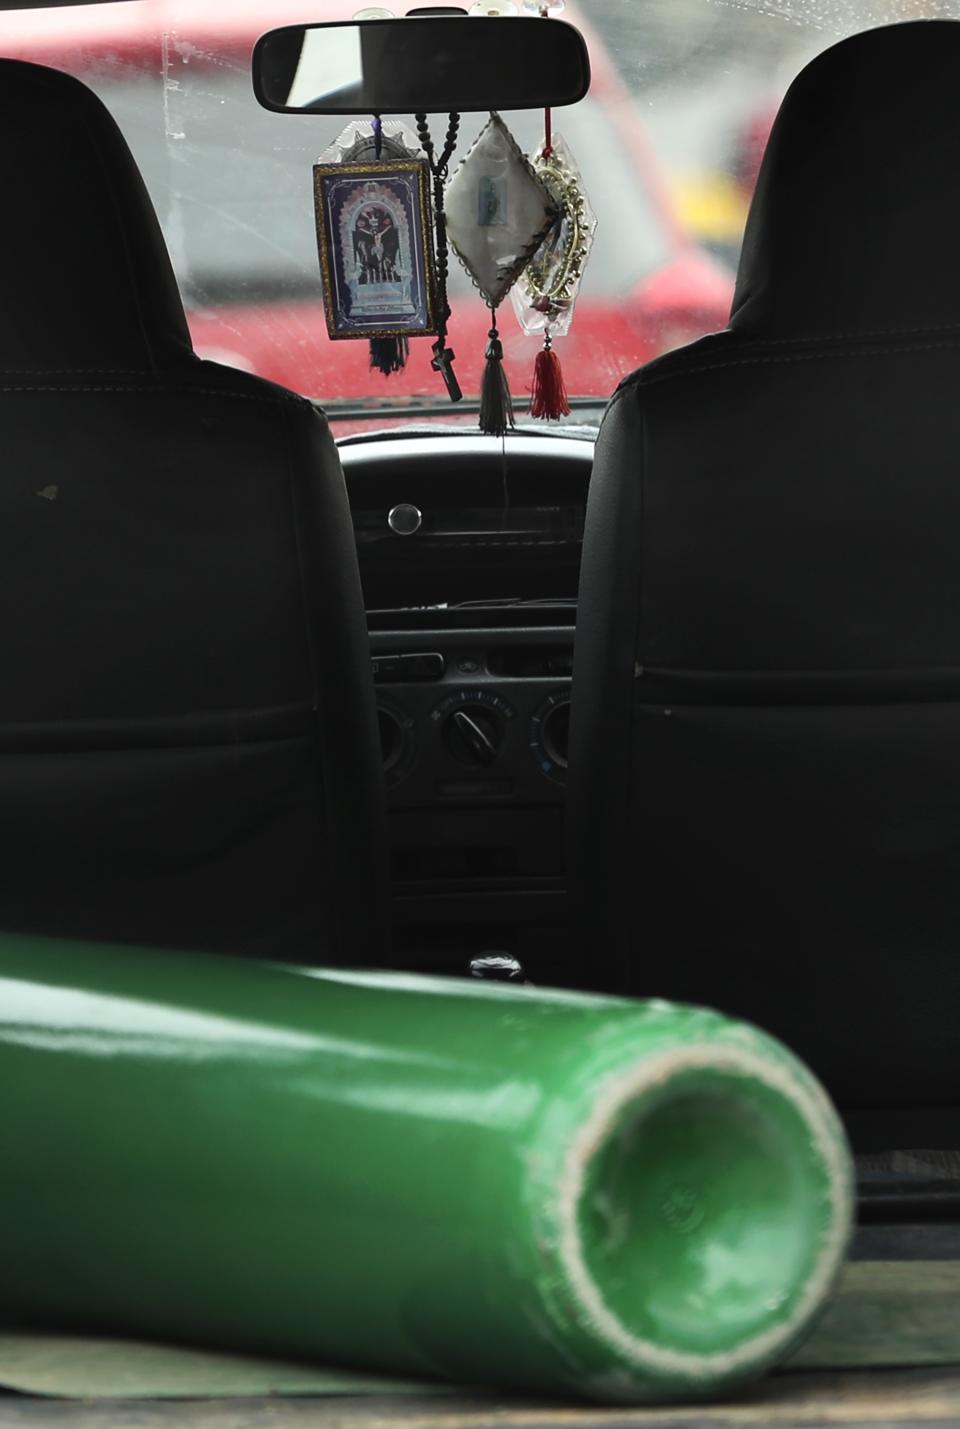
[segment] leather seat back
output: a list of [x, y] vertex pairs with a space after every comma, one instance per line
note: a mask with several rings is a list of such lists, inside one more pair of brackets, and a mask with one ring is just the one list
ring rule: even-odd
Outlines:
[[761, 1022], [805, 1055], [848, 1109], [960, 1105], [954, 1008], [960, 991], [960, 273], [960, 113], [956, 101], [960, 24], [922, 21], [861, 34], [823, 53], [793, 83], [773, 130], [751, 212], [729, 329], [654, 362], [622, 383], [602, 426], [589, 502], [574, 669], [570, 770], [570, 865], [580, 925], [608, 986], [714, 1005]]
[[0, 928], [335, 962], [385, 962], [385, 844], [379, 743], [353, 535], [340, 465], [324, 419], [306, 400], [252, 377], [195, 357], [159, 226], [127, 146], [101, 102], [77, 80], [36, 66], [4, 60], [0, 64], [0, 172], [6, 211], [0, 235], [0, 641]]

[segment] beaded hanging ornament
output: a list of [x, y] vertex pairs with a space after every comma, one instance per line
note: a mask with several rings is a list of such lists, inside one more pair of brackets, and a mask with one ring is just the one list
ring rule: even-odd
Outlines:
[[[574, 306], [595, 233], [596, 219], [588, 200], [582, 176], [564, 139], [552, 133], [552, 115], [549, 107], [544, 112], [544, 138], [531, 163], [534, 170], [549, 191], [562, 216], [512, 290], [512, 300], [519, 323], [526, 334], [543, 333], [543, 346], [535, 362], [529, 414], [535, 418], [556, 419], [570, 412], [561, 366], [553, 345], [553, 338], [567, 334], [572, 321]], [[564, 0], [524, 0], [524, 9], [547, 18], [564, 10]]]
[[438, 304], [437, 339], [433, 346], [432, 368], [441, 375], [452, 403], [461, 400], [462, 393], [453, 368], [455, 352], [446, 345], [447, 327], [450, 316], [447, 288], [449, 258], [448, 245], [448, 225], [445, 204], [445, 186], [450, 160], [456, 146], [460, 120], [459, 114], [451, 112], [448, 117], [448, 126], [443, 149], [437, 158], [426, 114], [419, 111], [415, 116], [418, 135], [433, 181], [434, 220], [436, 239]]
[[452, 177], [445, 194], [446, 230], [450, 244], [486, 303], [491, 317], [481, 391], [479, 426], [487, 434], [502, 435], [515, 424], [510, 393], [503, 365], [503, 350], [497, 325], [497, 309], [558, 219], [559, 212], [548, 189], [534, 171], [499, 115], [494, 112]]
[[544, 241], [510, 293], [516, 315], [525, 334], [543, 334], [543, 346], [536, 359], [529, 415], [549, 419], [567, 415], [570, 410], [559, 360], [553, 346], [553, 338], [565, 335], [571, 326], [575, 304], [596, 229], [596, 218], [590, 205], [579, 170], [562, 136], [550, 134], [549, 125], [544, 139], [531, 164], [560, 210], [560, 220]]

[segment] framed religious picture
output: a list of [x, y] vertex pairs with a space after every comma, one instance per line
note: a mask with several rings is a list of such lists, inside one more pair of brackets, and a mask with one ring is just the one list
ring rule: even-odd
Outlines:
[[361, 163], [319, 164], [313, 168], [317, 235], [327, 323], [331, 339], [394, 337], [399, 338], [437, 333], [437, 304], [429, 206], [428, 167], [422, 158]]

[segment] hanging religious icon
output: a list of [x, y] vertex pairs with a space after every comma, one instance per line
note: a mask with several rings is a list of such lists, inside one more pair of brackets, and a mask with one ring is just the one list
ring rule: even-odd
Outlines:
[[414, 158], [383, 159], [348, 163], [318, 163], [314, 168], [314, 190], [317, 233], [328, 333], [333, 340], [364, 338], [390, 341], [399, 360], [382, 370], [394, 370], [403, 364], [406, 352], [395, 345], [412, 336], [431, 335], [437, 332], [437, 306], [428, 184], [429, 172], [426, 160]]
[[451, 179], [445, 194], [447, 234], [457, 256], [480, 292], [491, 313], [485, 369], [481, 389], [480, 430], [500, 436], [514, 423], [511, 399], [502, 364], [503, 355], [496, 320], [496, 310], [557, 221], [559, 210], [546, 186], [535, 173], [499, 115], [494, 112]]
[[552, 230], [520, 276], [510, 295], [519, 323], [526, 334], [543, 334], [545, 344], [536, 361], [530, 413], [536, 417], [554, 418], [570, 413], [559, 362], [552, 346], [553, 337], [566, 335], [572, 322], [574, 307], [593, 241], [597, 221], [588, 200], [581, 175], [563, 137], [548, 133], [532, 160], [532, 167], [561, 211], [560, 221]]
[[[335, 141], [320, 157], [318, 164], [353, 164], [391, 159], [416, 159], [420, 157], [417, 138], [401, 120], [382, 121], [378, 115], [370, 120], [355, 120], [348, 124]], [[409, 353], [408, 336], [381, 335], [370, 338], [370, 367], [387, 375], [404, 369]]]

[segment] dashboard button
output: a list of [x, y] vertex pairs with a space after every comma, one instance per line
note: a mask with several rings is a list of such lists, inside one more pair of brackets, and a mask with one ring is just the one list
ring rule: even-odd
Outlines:
[[406, 536], [416, 533], [422, 524], [422, 513], [420, 509], [411, 503], [402, 502], [395, 505], [389, 512], [387, 518], [388, 525], [395, 534]]
[[399, 656], [399, 679], [428, 682], [441, 679], [445, 671], [445, 660], [442, 654], [433, 652], [406, 654]]
[[416, 653], [374, 656], [371, 660], [371, 666], [374, 679], [377, 683], [424, 682], [441, 681], [445, 671], [445, 660], [442, 654], [435, 652], [416, 652]]

